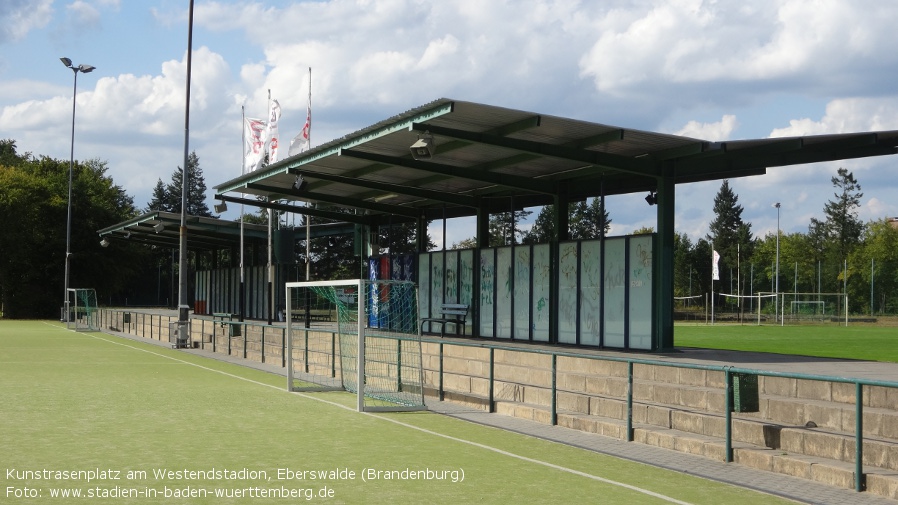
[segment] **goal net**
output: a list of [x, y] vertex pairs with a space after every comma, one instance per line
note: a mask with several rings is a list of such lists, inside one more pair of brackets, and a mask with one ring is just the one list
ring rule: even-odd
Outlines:
[[99, 331], [98, 310], [97, 298], [95, 290], [91, 288], [69, 288], [67, 291], [67, 298], [65, 310], [68, 314], [64, 314], [67, 328], [79, 331]]
[[412, 282], [388, 280], [346, 280], [286, 283], [286, 292], [290, 316], [287, 320], [287, 363], [288, 389], [293, 391], [347, 390], [358, 394], [359, 411], [420, 410], [424, 408], [424, 385], [421, 340], [419, 329], [416, 285]]
[[847, 324], [847, 298], [844, 293], [818, 293], [782, 292], [777, 295], [770, 294], [776, 302], [764, 305], [764, 312], [775, 315], [780, 324], [823, 323], [821, 322]]

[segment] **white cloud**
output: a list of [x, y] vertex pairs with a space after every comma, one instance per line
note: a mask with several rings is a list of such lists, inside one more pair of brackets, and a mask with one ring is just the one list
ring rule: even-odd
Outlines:
[[682, 128], [674, 134], [703, 140], [716, 141], [721, 141], [728, 140], [738, 125], [735, 115], [724, 115], [719, 122], [707, 123], [701, 123], [697, 121], [690, 121]]
[[863, 97], [831, 100], [827, 105], [825, 115], [819, 120], [805, 118], [791, 120], [788, 127], [774, 129], [769, 137], [782, 137], [884, 130], [898, 129], [898, 97]]
[[21, 39], [27, 35], [31, 30], [45, 26], [49, 23], [52, 15], [52, 0], [4, 0], [4, 4], [0, 11], [0, 44]]

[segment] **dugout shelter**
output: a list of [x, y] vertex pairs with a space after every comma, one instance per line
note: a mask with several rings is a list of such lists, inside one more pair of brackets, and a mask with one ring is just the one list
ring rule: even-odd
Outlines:
[[[477, 217], [475, 250], [427, 252], [419, 241], [419, 254], [400, 270], [420, 284], [420, 316], [432, 318], [446, 301], [469, 305], [470, 315], [464, 331], [469, 336], [666, 352], [674, 347], [673, 303], [674, 205], [677, 184], [761, 175], [770, 167], [896, 154], [898, 131], [890, 131], [714, 142], [443, 98], [410, 110], [330, 142], [215, 186], [217, 200], [351, 222], [368, 231], [399, 222], [415, 222], [422, 238], [428, 221], [467, 216]], [[568, 241], [567, 212], [556, 212], [555, 235], [549, 244], [488, 248], [489, 214], [551, 204], [560, 209], [577, 200], [625, 193], [646, 193], [657, 214], [655, 234], [629, 237], [604, 237], [596, 241]], [[352, 214], [328, 212], [314, 207], [319, 203], [355, 209]], [[383, 262], [369, 261], [371, 271], [394, 268], [392, 257]], [[312, 204], [307, 206], [288, 205], [291, 201]]]

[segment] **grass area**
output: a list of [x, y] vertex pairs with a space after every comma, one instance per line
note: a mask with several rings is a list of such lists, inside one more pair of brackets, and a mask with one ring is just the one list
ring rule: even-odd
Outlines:
[[678, 324], [675, 328], [675, 342], [677, 347], [687, 347], [764, 352], [783, 354], [891, 362], [898, 362], [898, 328], [863, 324], [856, 324], [845, 327], [834, 324], [814, 325], [749, 325], [717, 324], [713, 325], [695, 324]]
[[[109, 497], [109, 503], [159, 503], [167, 492], [180, 496], [178, 503], [293, 503], [306, 500], [333, 503], [598, 503], [657, 504], [664, 503], [727, 504], [792, 503], [771, 496], [582, 450], [425, 412], [371, 415], [354, 412], [355, 397], [347, 393], [298, 394], [285, 392], [285, 378], [156, 346], [103, 334], [69, 332], [56, 323], [0, 321], [0, 503], [93, 503], [99, 497]], [[429, 470], [442, 479], [370, 479], [370, 472], [409, 470]], [[337, 472], [320, 478], [278, 480], [279, 470]], [[300, 492], [298, 498], [259, 497], [268, 493]], [[82, 498], [52, 498], [63, 491], [81, 493]], [[238, 493], [244, 497], [215, 497], [215, 493]], [[189, 478], [215, 470], [208, 478]]]

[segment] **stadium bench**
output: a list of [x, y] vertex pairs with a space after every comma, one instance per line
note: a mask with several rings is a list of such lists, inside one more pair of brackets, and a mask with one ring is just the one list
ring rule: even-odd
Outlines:
[[455, 324], [456, 328], [461, 327], [463, 336], [465, 333], [465, 324], [469, 306], [465, 304], [449, 303], [445, 303], [440, 305], [439, 313], [441, 317], [426, 318], [422, 319], [421, 328], [423, 334], [424, 323], [431, 323], [430, 329], [432, 330], [432, 323], [437, 323], [441, 324], [441, 337], [445, 337], [445, 328], [447, 324]]

